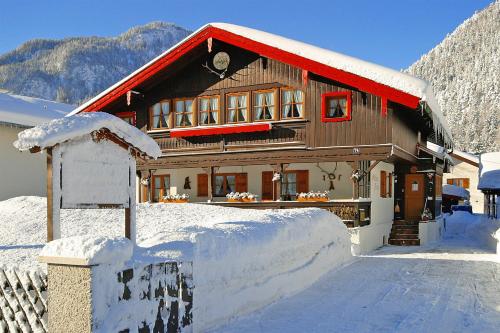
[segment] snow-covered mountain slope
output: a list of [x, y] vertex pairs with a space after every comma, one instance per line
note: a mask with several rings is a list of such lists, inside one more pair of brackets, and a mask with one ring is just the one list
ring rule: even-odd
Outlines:
[[154, 22], [143, 26], [135, 27], [116, 37], [105, 38], [101, 37], [90, 37], [68, 38], [60, 40], [48, 40], [40, 39], [28, 41], [13, 51], [0, 56], [0, 87], [13, 93], [73, 104], [77, 104], [94, 96], [169, 48], [188, 35], [190, 31], [170, 23]]
[[442, 42], [406, 70], [408, 72], [431, 82], [438, 101], [446, 117], [458, 149], [475, 153], [500, 150], [500, 1], [497, 0], [482, 11], [476, 13], [464, 22], [452, 33], [445, 38]]

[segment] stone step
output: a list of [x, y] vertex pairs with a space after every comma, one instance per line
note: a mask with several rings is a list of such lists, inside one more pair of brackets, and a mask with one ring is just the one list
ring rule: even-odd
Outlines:
[[397, 234], [391, 233], [389, 239], [419, 239], [419, 235], [417, 234]]
[[389, 241], [388, 241], [390, 245], [405, 246], [419, 246], [420, 244], [420, 240], [418, 239], [389, 239]]
[[393, 223], [393, 225], [412, 225], [410, 226], [418, 225], [419, 222], [418, 221], [414, 221], [398, 220], [394, 220]]
[[392, 228], [392, 230], [417, 230], [418, 233], [419, 227], [418, 225], [414, 226], [410, 225], [393, 225]]
[[391, 233], [411, 234], [418, 234], [419, 232], [419, 230], [417, 229], [402, 229], [392, 228], [391, 231]]

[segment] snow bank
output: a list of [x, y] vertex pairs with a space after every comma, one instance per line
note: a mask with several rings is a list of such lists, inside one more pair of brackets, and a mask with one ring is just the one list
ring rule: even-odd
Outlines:
[[263, 224], [235, 220], [234, 225], [244, 227], [236, 232], [230, 232], [216, 228], [197, 235], [193, 266], [193, 271], [195, 290], [194, 313], [194, 331], [201, 331], [223, 324], [233, 317], [242, 315], [263, 307], [281, 298], [298, 292], [308, 287], [328, 271], [345, 263], [351, 259], [350, 238], [345, 225], [334, 215], [321, 209], [308, 209], [306, 210], [285, 210]]
[[125, 262], [131, 258], [133, 253], [133, 244], [129, 239], [121, 237], [110, 238], [88, 235], [82, 236], [74, 236], [51, 241], [44, 247], [40, 253], [40, 257], [56, 257], [84, 259], [88, 265], [94, 265], [106, 263], [121, 262]]
[[135, 127], [130, 125], [119, 118], [107, 113], [94, 112], [92, 113], [84, 113], [72, 116], [60, 118], [23, 131], [18, 134], [18, 140], [14, 142], [14, 146], [20, 150], [27, 150], [33, 147], [47, 148], [62, 142], [89, 134], [94, 131], [106, 128], [128, 143], [150, 156], [157, 159], [161, 154], [161, 150], [154, 140]]
[[443, 186], [442, 193], [444, 195], [448, 195], [466, 199], [470, 199], [470, 195], [469, 191], [461, 187], [454, 185], [447, 184]]
[[0, 122], [10, 123], [25, 126], [34, 126], [56, 118], [62, 117], [73, 110], [75, 106], [36, 98], [10, 94], [4, 93], [0, 93]]
[[480, 155], [479, 178], [478, 189], [500, 189], [500, 152], [493, 152], [491, 153], [485, 153]]

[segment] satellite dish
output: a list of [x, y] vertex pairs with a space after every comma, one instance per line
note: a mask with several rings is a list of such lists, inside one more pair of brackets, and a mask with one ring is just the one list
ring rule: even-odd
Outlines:
[[230, 58], [228, 54], [225, 52], [218, 52], [215, 56], [214, 55], [213, 62], [214, 67], [218, 70], [226, 70], [228, 67], [230, 62]]

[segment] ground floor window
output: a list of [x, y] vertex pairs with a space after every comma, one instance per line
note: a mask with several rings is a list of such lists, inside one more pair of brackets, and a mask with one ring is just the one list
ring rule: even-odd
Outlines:
[[214, 176], [214, 184], [213, 195], [216, 196], [222, 197], [232, 192], [236, 192], [236, 174], [218, 174]]
[[[290, 170], [283, 173], [281, 181], [281, 194], [284, 200], [291, 201], [296, 200], [298, 194], [303, 192], [306, 193], [309, 191], [309, 170]], [[277, 181], [273, 182], [273, 171], [264, 171], [262, 174], [262, 200], [277, 200], [279, 196], [277, 189]]]
[[282, 184], [282, 194], [285, 200], [295, 200], [297, 193], [297, 172], [288, 172], [283, 175]]
[[153, 175], [153, 202], [159, 202], [162, 197], [163, 196], [168, 195], [170, 191], [170, 175]]

